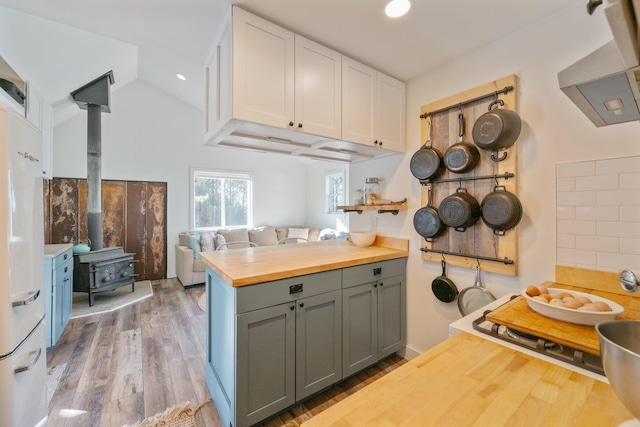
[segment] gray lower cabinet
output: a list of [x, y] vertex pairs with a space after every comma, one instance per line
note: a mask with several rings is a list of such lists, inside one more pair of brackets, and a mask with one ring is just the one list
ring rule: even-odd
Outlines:
[[[303, 399], [336, 383], [353, 373], [400, 349], [404, 343], [404, 270], [406, 261], [402, 259], [366, 265], [385, 271], [367, 283], [368, 275], [354, 270], [346, 275], [349, 284], [360, 279], [360, 285], [343, 289], [344, 273], [351, 268], [333, 270], [286, 279], [235, 288], [230, 286], [211, 269], [207, 267], [207, 349], [206, 380], [224, 427], [245, 427], [258, 423]], [[344, 363], [349, 354], [367, 361], [361, 365]], [[352, 349], [351, 353], [345, 353], [345, 344]], [[400, 270], [402, 274], [389, 275]], [[367, 349], [372, 354], [366, 357]]]
[[343, 373], [344, 377], [354, 374], [402, 348], [405, 342], [406, 282], [406, 259], [399, 259], [343, 269]]
[[46, 330], [46, 343], [47, 347], [55, 345], [69, 321], [71, 316], [72, 308], [73, 258], [72, 249], [70, 248], [50, 257], [45, 257], [44, 269], [45, 289], [45, 295], [46, 299], [45, 306], [46, 314], [45, 318]]

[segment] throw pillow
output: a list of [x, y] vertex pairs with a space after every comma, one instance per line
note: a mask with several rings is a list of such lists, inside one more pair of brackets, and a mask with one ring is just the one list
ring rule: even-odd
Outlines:
[[275, 227], [271, 226], [266, 226], [251, 230], [248, 231], [250, 241], [260, 246], [276, 245], [278, 241], [277, 235]]
[[199, 235], [195, 234], [188, 236], [188, 247], [193, 251], [193, 255], [194, 259], [198, 259], [198, 254], [201, 252], [200, 239]]
[[289, 228], [287, 238], [301, 238], [308, 239], [309, 233], [309, 228]]
[[244, 241], [248, 242], [249, 240], [248, 230], [245, 227], [240, 229], [218, 230], [218, 234], [223, 235], [226, 242]]
[[214, 241], [216, 232], [202, 232], [200, 235], [200, 239], [201, 249], [203, 252], [207, 252], [214, 251], [215, 249]]
[[220, 234], [216, 234], [215, 243], [215, 245], [216, 249], [221, 247], [222, 245], [226, 244], [226, 241], [224, 236]]

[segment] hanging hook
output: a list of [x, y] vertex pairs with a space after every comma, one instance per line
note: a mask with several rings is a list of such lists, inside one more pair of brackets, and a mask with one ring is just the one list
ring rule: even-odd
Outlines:
[[499, 183], [497, 175], [494, 175], [494, 178], [496, 186], [499, 186]]
[[476, 255], [477, 267], [479, 270], [480, 266], [480, 262], [479, 255]]
[[445, 261], [444, 251], [441, 252], [442, 262], [446, 262]]

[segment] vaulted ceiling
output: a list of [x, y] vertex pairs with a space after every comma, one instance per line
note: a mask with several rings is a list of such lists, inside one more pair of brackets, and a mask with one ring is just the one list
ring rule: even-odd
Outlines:
[[[564, 8], [574, 7], [577, 13], [586, 13], [586, 0], [537, 0], [528, 2], [508, 0], [412, 0], [412, 7], [407, 15], [392, 20], [383, 14], [385, 0], [135, 0], [0, 0], [0, 24], [11, 23], [21, 29], [11, 35], [11, 47], [0, 41], [0, 54], [11, 63], [19, 63], [21, 68], [28, 68], [29, 78], [35, 82], [47, 101], [56, 107], [56, 121], [63, 117], [62, 110], [70, 104], [68, 93], [109, 70], [114, 70], [116, 89], [139, 78], [200, 110], [203, 105], [203, 65], [215, 36], [232, 3], [400, 79], [406, 81], [490, 42], [551, 15]], [[177, 71], [188, 77], [184, 83], [175, 77]], [[7, 37], [0, 28], [0, 37]]]

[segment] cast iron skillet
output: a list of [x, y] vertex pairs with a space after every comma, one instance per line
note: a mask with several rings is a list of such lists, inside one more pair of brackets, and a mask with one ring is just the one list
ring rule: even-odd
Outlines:
[[500, 236], [505, 235], [506, 231], [515, 227], [521, 220], [523, 213], [522, 205], [518, 198], [515, 194], [508, 192], [504, 186], [496, 185], [493, 192], [486, 195], [483, 199], [481, 205], [481, 213], [483, 222], [488, 226], [493, 229], [493, 233]]
[[521, 120], [518, 114], [514, 111], [501, 108], [493, 109], [493, 106], [497, 105], [504, 106], [504, 100], [497, 99], [489, 105], [489, 111], [478, 118], [474, 125], [472, 133], [475, 144], [482, 149], [491, 151], [491, 159], [496, 162], [504, 160], [507, 155], [506, 151], [499, 157], [497, 156], [498, 150], [505, 149], [509, 147], [515, 143], [521, 131]]
[[446, 276], [446, 263], [444, 259], [441, 261], [442, 269], [442, 275], [435, 278], [432, 282], [432, 290], [434, 294], [440, 301], [447, 302], [451, 302], [455, 300], [458, 293], [457, 288], [453, 281]]
[[462, 110], [461, 108], [458, 116], [459, 126], [459, 142], [450, 146], [446, 151], [443, 158], [443, 163], [448, 170], [455, 173], [464, 173], [473, 169], [477, 164], [480, 159], [480, 154], [475, 145], [464, 141], [465, 131], [465, 124]]
[[446, 228], [444, 224], [440, 220], [437, 209], [431, 206], [432, 202], [432, 183], [427, 184], [428, 194], [428, 201], [426, 206], [416, 211], [413, 219], [414, 227], [419, 234], [424, 237], [427, 242], [431, 242], [443, 233]]
[[424, 145], [417, 151], [413, 155], [410, 161], [410, 169], [413, 175], [421, 181], [434, 179], [442, 170], [442, 159], [440, 153], [431, 146], [431, 119], [429, 116], [427, 135], [427, 139]]
[[457, 303], [460, 313], [465, 316], [485, 306], [495, 300], [495, 298], [483, 285], [480, 276], [480, 263], [477, 262], [475, 282], [473, 286], [465, 288], [460, 292]]
[[473, 225], [480, 219], [481, 213], [480, 205], [474, 197], [467, 193], [466, 189], [461, 187], [457, 189], [455, 193], [448, 196], [440, 203], [438, 212], [441, 220], [446, 225], [453, 228], [457, 231], [464, 232], [469, 227]]

